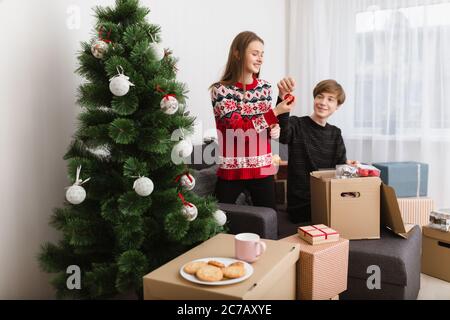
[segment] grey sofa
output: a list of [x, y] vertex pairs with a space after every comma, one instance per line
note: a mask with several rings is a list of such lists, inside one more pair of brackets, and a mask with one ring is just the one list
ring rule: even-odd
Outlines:
[[[275, 240], [281, 238], [286, 237], [295, 233], [299, 224], [294, 224], [289, 221], [287, 213], [283, 209], [275, 210], [271, 208], [252, 206], [249, 197], [245, 194], [241, 194], [235, 204], [231, 204], [219, 203], [219, 208], [227, 213], [227, 224], [230, 233], [235, 234], [243, 232], [250, 232], [259, 234], [262, 238]], [[217, 144], [213, 141], [206, 141], [201, 145], [195, 145], [193, 153], [188, 161], [191, 172], [196, 180], [196, 184], [193, 192], [201, 196], [214, 195], [215, 186], [217, 179], [216, 175], [217, 167], [217, 156], [216, 152]], [[287, 159], [287, 147], [284, 145], [280, 145], [280, 155], [283, 159]]]

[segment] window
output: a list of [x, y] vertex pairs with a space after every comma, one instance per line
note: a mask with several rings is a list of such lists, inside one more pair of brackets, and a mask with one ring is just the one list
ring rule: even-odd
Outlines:
[[445, 98], [450, 92], [450, 3], [391, 9], [381, 9], [377, 7], [370, 7], [367, 11], [356, 14], [356, 57], [355, 66], [356, 70], [355, 101], [358, 112], [355, 112], [354, 123], [356, 128], [369, 128], [385, 135], [394, 135], [400, 133], [417, 132], [417, 128], [438, 129], [450, 129], [450, 106]]

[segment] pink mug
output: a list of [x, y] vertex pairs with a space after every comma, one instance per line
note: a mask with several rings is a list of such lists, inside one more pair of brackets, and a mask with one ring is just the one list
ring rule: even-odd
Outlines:
[[249, 262], [253, 262], [259, 259], [259, 258], [266, 249], [266, 244], [260, 240], [260, 236], [258, 234], [250, 233], [240, 233], [235, 236], [235, 255], [237, 259], [242, 260]]

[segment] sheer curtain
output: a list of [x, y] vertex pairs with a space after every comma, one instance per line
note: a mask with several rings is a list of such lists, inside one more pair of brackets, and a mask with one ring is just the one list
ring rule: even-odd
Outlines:
[[347, 99], [344, 105], [330, 118], [330, 122], [341, 128], [347, 148], [347, 158], [368, 162], [397, 161], [421, 161], [430, 165], [428, 193], [435, 201], [437, 207], [450, 207], [450, 106], [445, 99], [450, 96], [450, 0], [441, 1], [421, 0], [289, 0], [288, 5], [288, 71], [297, 81], [297, 106], [293, 114], [303, 115], [312, 113], [312, 90], [318, 81], [331, 78], [341, 83], [346, 91]]

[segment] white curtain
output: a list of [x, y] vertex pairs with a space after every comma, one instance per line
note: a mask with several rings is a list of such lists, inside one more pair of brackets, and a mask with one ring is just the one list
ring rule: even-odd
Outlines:
[[341, 128], [347, 148], [347, 158], [366, 162], [403, 161], [416, 161], [429, 163], [429, 176], [428, 193], [435, 201], [437, 207], [450, 207], [450, 105], [446, 100], [450, 95], [450, 0], [441, 1], [419, 0], [289, 0], [288, 5], [288, 71], [297, 81], [297, 106], [294, 115], [306, 115], [312, 112], [312, 91], [316, 83], [325, 79], [335, 79], [343, 85], [347, 96], [345, 104], [331, 117], [329, 122]]

